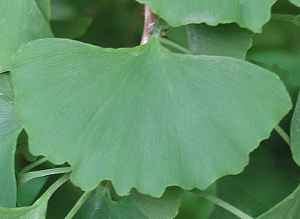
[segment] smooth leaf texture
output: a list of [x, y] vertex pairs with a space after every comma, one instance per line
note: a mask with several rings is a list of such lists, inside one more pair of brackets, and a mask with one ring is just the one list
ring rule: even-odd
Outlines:
[[102, 187], [98, 187], [91, 197], [81, 209], [75, 219], [120, 219], [124, 218], [133, 219], [172, 219], [177, 215], [180, 202], [181, 191], [171, 190], [167, 191], [163, 196], [164, 197], [158, 199], [139, 194], [135, 192], [129, 196], [123, 197], [116, 201], [112, 200], [109, 193], [107, 189]]
[[275, 206], [270, 210], [257, 218], [258, 219], [298, 219], [300, 216], [300, 187], [298, 187], [294, 192], [281, 202]]
[[206, 23], [214, 26], [221, 23], [236, 23], [255, 32], [260, 32], [262, 27], [271, 17], [271, 7], [277, 0], [214, 0], [185, 0], [184, 3], [180, 0], [137, 0], [138, 2], [146, 4], [150, 6], [152, 10], [168, 22], [171, 26], [179, 26], [194, 23]]
[[244, 59], [246, 58], [247, 51], [249, 50], [252, 45], [252, 34], [245, 30], [239, 28], [233, 25], [224, 25], [216, 27], [211, 27], [204, 25], [190, 25], [186, 27], [187, 31], [188, 41], [188, 46], [193, 53], [194, 54], [208, 55], [227, 56]]
[[51, 32], [48, 24], [46, 19], [44, 15], [40, 10], [35, 0], [11, 0], [7, 1], [3, 0], [0, 3], [0, 12], [1, 16], [0, 21], [0, 27], [1, 31], [0, 38], [0, 72], [10, 71], [11, 57], [22, 44], [34, 39], [49, 37], [51, 36]]
[[291, 108], [291, 102], [284, 86], [275, 74], [249, 63], [236, 59], [225, 57], [183, 55], [170, 52], [161, 46], [157, 38], [153, 38], [148, 45], [127, 49], [105, 49], [69, 40], [55, 39], [38, 40], [27, 45], [17, 55], [14, 69], [12, 73], [18, 112], [28, 133], [30, 149], [34, 154], [42, 154], [55, 163], [69, 162], [73, 168], [71, 178], [73, 182], [84, 190], [92, 190], [103, 180], [112, 180], [118, 194], [128, 194], [129, 190], [134, 187], [142, 193], [154, 196], [160, 196], [168, 185], [177, 185], [187, 189], [195, 188], [205, 189], [218, 178], [226, 175], [239, 173], [248, 162], [248, 154], [257, 147], [260, 141], [268, 137], [271, 131]]
[[13, 95], [10, 86], [8, 76], [7, 74], [1, 74], [0, 77], [0, 170], [1, 174], [0, 179], [0, 183], [2, 191], [6, 191], [1, 193], [0, 198], [0, 207], [16, 207], [16, 191], [15, 168], [14, 159], [17, 141], [17, 137], [19, 133], [20, 129], [20, 125], [16, 117], [12, 98]]

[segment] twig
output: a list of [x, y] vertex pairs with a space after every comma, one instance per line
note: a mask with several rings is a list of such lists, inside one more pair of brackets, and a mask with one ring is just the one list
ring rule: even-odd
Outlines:
[[144, 10], [144, 15], [145, 19], [144, 22], [144, 29], [142, 38], [141, 43], [141, 45], [147, 44], [149, 40], [153, 31], [153, 30], [155, 23], [156, 19], [149, 6], [145, 5]]

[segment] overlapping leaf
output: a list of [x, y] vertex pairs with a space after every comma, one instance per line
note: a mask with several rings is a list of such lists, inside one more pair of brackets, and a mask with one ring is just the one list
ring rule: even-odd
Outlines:
[[3, 192], [1, 193], [0, 198], [0, 206], [5, 207], [14, 207], [16, 204], [16, 191], [15, 168], [14, 159], [18, 134], [20, 130], [20, 126], [15, 114], [14, 106], [12, 102], [13, 95], [9, 84], [8, 75], [2, 73], [0, 76], [0, 171], [1, 169], [0, 184]]
[[51, 36], [51, 32], [49, 26], [45, 17], [37, 5], [36, 0], [14, 0], [6, 1], [2, 0], [0, 3], [0, 12], [1, 16], [0, 21], [0, 27], [1, 31], [0, 38], [0, 73], [6, 71], [10, 70], [11, 57], [16, 51], [20, 45], [34, 39], [43, 38]]
[[153, 11], [163, 18], [169, 23], [174, 26], [184, 25], [194, 23], [206, 23], [209, 25], [216, 25], [222, 23], [238, 23], [242, 27], [248, 28], [255, 32], [260, 32], [263, 25], [270, 19], [272, 6], [277, 0], [263, 0], [265, 1], [257, 0], [185, 0], [184, 3], [180, 0], [136, 0], [139, 2], [149, 5]]
[[248, 162], [248, 154], [257, 147], [260, 141], [268, 137], [271, 131], [291, 108], [290, 99], [282, 83], [276, 75], [259, 67], [237, 59], [222, 57], [184, 55], [172, 53], [161, 46], [158, 39], [153, 38], [148, 45], [127, 49], [103, 49], [74, 41], [54, 39], [39, 40], [26, 45], [17, 55], [13, 76], [18, 111], [29, 135], [30, 149], [35, 154], [42, 154], [55, 163], [69, 162], [73, 168], [71, 180], [86, 191], [92, 189], [102, 180], [111, 180], [119, 194], [127, 194], [133, 186], [141, 192], [155, 196], [161, 195], [167, 186], [178, 185], [186, 189], [197, 188], [204, 189], [221, 176], [239, 173]]

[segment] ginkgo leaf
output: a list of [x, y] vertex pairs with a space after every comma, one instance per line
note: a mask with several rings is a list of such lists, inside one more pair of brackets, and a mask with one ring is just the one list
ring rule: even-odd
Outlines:
[[150, 6], [152, 10], [168, 22], [171, 26], [179, 26], [194, 23], [206, 23], [214, 26], [221, 23], [236, 23], [255, 32], [260, 32], [262, 27], [271, 17], [271, 7], [277, 1], [275, 0], [234, 0], [185, 0], [184, 2], [181, 0], [137, 0], [138, 2], [146, 4]]
[[48, 202], [51, 197], [56, 190], [68, 179], [67, 176], [64, 176], [58, 180], [52, 185], [48, 189], [33, 205], [27, 207], [11, 208], [1, 208], [0, 206], [0, 218], [3, 219], [46, 219], [47, 208]]
[[296, 219], [300, 218], [300, 185], [295, 191], [282, 201], [276, 205], [271, 209], [257, 218], [258, 219]]
[[187, 31], [188, 41], [188, 45], [193, 54], [227, 56], [244, 59], [246, 58], [247, 51], [249, 50], [252, 45], [252, 34], [249, 32], [233, 25], [224, 25], [216, 27], [210, 27], [206, 25], [190, 25], [186, 27]]
[[50, 28], [46, 19], [42, 12], [40, 10], [35, 0], [11, 0], [7, 1], [0, 1], [0, 12], [1, 16], [0, 21], [0, 27], [1, 31], [0, 38], [0, 73], [10, 70], [11, 57], [22, 44], [34, 39], [49, 37], [51, 36]]
[[174, 190], [170, 189], [160, 198], [154, 198], [134, 192], [130, 195], [125, 197], [121, 197], [118, 201], [114, 201], [110, 196], [108, 189], [101, 186], [99, 186], [93, 193], [90, 198], [81, 209], [76, 216], [75, 219], [108, 219], [106, 218], [115, 219], [125, 218], [132, 219], [172, 219], [177, 215], [180, 203], [181, 192]]
[[55, 163], [69, 162], [73, 169], [71, 180], [84, 190], [90, 190], [96, 187], [100, 181], [111, 179], [117, 192], [122, 195], [127, 194], [134, 186], [139, 192], [159, 197], [168, 185], [177, 185], [186, 189], [194, 188], [205, 189], [217, 179], [225, 175], [240, 173], [248, 161], [248, 154], [257, 147], [260, 141], [268, 137], [271, 131], [291, 108], [291, 102], [285, 87], [275, 74], [247, 62], [229, 57], [199, 56], [172, 53], [159, 44], [159, 40], [155, 36], [147, 45], [126, 49], [105, 49], [74, 41], [59, 39], [48, 39], [31, 42], [21, 49], [16, 57], [15, 67], [12, 72], [18, 113], [28, 133], [31, 153], [44, 155]]
[[0, 169], [1, 173], [0, 180], [0, 184], [3, 191], [0, 196], [0, 207], [16, 207], [16, 189], [15, 168], [14, 159], [17, 141], [17, 137], [20, 131], [20, 125], [16, 117], [13, 103], [11, 98], [12, 96], [12, 91], [9, 84], [8, 77], [6, 74], [1, 74], [0, 77]]

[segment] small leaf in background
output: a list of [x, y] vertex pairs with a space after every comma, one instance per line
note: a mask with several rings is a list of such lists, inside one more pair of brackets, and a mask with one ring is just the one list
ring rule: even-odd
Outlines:
[[[267, 211], [286, 197], [297, 187], [300, 181], [300, 169], [293, 161], [289, 148], [275, 132], [270, 139], [262, 143], [260, 147], [251, 154], [250, 164], [245, 168], [244, 172], [236, 176], [227, 176], [217, 182], [217, 196], [252, 216], [255, 217]], [[216, 208], [210, 219], [233, 219], [235, 217], [222, 209]]]
[[163, 1], [159, 0], [137, 0], [138, 2], [146, 4], [150, 6], [152, 10], [168, 22], [171, 26], [179, 26], [194, 23], [205, 23], [209, 25], [215, 26], [218, 24], [231, 23], [236, 22], [241, 26], [249, 29], [255, 32], [260, 32], [263, 25], [268, 22], [271, 16], [271, 7], [277, 0], [253, 0], [249, 1], [239, 0], [209, 0], [211, 1], [203, 0], [185, 0], [184, 4], [181, 0], [167, 0]]
[[253, 34], [234, 25], [224, 25], [216, 27], [212, 27], [205, 25], [190, 25], [185, 28], [187, 28], [188, 42], [188, 46], [193, 53], [194, 54], [208, 55], [221, 56], [228, 56], [243, 59], [247, 58], [246, 57], [247, 52], [252, 45], [252, 38]]
[[108, 219], [106, 218], [115, 219], [125, 218], [136, 219], [169, 219], [173, 218], [177, 215], [180, 201], [181, 192], [173, 189], [166, 191], [164, 195], [160, 198], [153, 198], [134, 192], [129, 196], [118, 198], [120, 199], [116, 201], [112, 199], [107, 188], [99, 186], [93, 193], [90, 198], [80, 210], [75, 218], [76, 219]]
[[1, 16], [0, 21], [0, 27], [1, 31], [0, 38], [0, 73], [10, 70], [11, 61], [12, 57], [18, 48], [23, 44], [31, 40], [40, 38], [51, 37], [51, 32], [47, 21], [43, 14], [37, 5], [35, 0], [11, 0], [7, 1], [3, 0], [0, 3], [0, 12]]
[[44, 155], [55, 163], [69, 162], [73, 169], [71, 180], [84, 190], [91, 190], [101, 181], [111, 179], [118, 194], [127, 194], [134, 186], [139, 192], [159, 197], [168, 185], [177, 185], [186, 189], [198, 188], [204, 190], [217, 179], [225, 175], [239, 173], [248, 162], [248, 154], [257, 147], [260, 141], [268, 137], [271, 131], [291, 108], [291, 104], [288, 94], [279, 78], [270, 72], [244, 61], [227, 57], [194, 56], [171, 53], [160, 44], [158, 39], [154, 38], [146, 45], [128, 49], [105, 49], [69, 40], [55, 39], [38, 40], [25, 46], [16, 58], [15, 68], [12, 72], [18, 110], [29, 136], [29, 145], [32, 153]]
[[0, 197], [0, 207], [16, 207], [16, 190], [15, 167], [14, 160], [16, 150], [17, 138], [21, 128], [19, 122], [16, 117], [15, 112], [13, 101], [13, 94], [10, 86], [8, 74], [0, 74], [0, 140], [0, 170], [1, 174], [0, 179], [0, 183], [2, 191]]
[[[170, 29], [166, 32], [166, 38], [191, 51], [190, 53], [201, 55], [226, 56], [238, 58], [245, 59], [248, 51], [252, 45], [252, 40], [253, 34], [246, 30], [231, 24], [227, 25], [220, 25], [216, 27], [212, 27], [204, 24], [194, 24]], [[178, 52], [172, 48], [167, 46], [171, 51]]]

